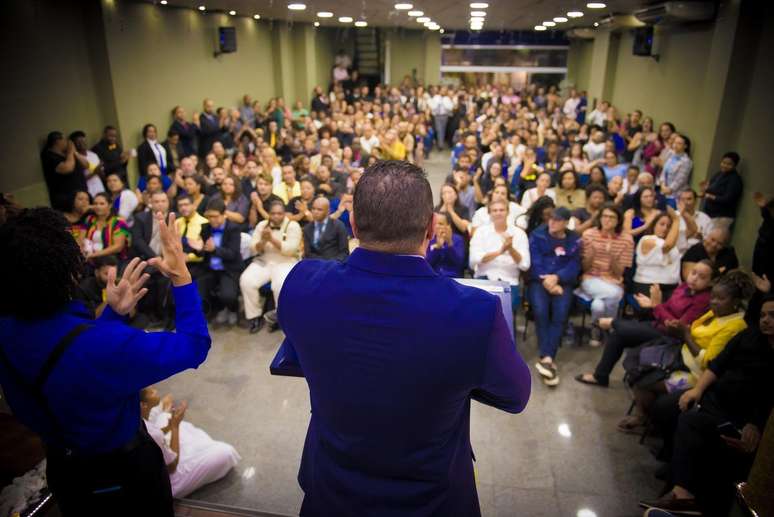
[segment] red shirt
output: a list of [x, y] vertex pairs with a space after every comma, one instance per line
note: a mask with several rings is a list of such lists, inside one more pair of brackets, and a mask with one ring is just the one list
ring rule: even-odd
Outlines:
[[708, 310], [711, 291], [709, 288], [697, 293], [692, 293], [686, 283], [681, 283], [673, 292], [668, 300], [656, 306], [653, 310], [653, 314], [655, 319], [654, 326], [661, 331], [665, 331], [664, 322], [668, 320], [680, 320], [684, 325], [689, 325]]

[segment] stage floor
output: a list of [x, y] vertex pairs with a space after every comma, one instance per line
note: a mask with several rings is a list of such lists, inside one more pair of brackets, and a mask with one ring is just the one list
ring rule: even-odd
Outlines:
[[[601, 354], [601, 349], [563, 347], [558, 354], [561, 382], [557, 388], [548, 388], [538, 379], [533, 367], [537, 353], [533, 325], [525, 342], [518, 331], [518, 349], [533, 370], [533, 395], [525, 412], [516, 416], [472, 403], [471, 434], [475, 454], [479, 497], [484, 516], [529, 516], [625, 517], [642, 515], [636, 504], [639, 498], [654, 498], [662, 484], [652, 476], [658, 465], [649, 451], [649, 442], [639, 445], [637, 436], [621, 434], [614, 427], [629, 407], [630, 398], [623, 385], [620, 367], [613, 372], [610, 389], [581, 385], [572, 379], [575, 374], [592, 368]], [[158, 385], [162, 393], [171, 392], [175, 398], [189, 400], [186, 419], [207, 431], [215, 439], [233, 444], [243, 459], [227, 477], [194, 493], [191, 498], [288, 515], [298, 515], [303, 495], [296, 478], [309, 416], [309, 395], [304, 379], [269, 376], [268, 366], [283, 337], [281, 332], [250, 335], [244, 328], [212, 329], [213, 345], [206, 362], [197, 370], [187, 371]], [[428, 164], [429, 177], [436, 192], [448, 169], [448, 157], [438, 157]], [[524, 319], [520, 314], [516, 324], [521, 328]]]

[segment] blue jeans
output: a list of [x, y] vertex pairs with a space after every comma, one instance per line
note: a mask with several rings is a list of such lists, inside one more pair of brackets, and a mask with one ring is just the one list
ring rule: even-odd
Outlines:
[[540, 358], [549, 357], [553, 359], [556, 355], [568, 316], [572, 301], [573, 291], [570, 286], [562, 285], [563, 291], [562, 295], [550, 295], [540, 282], [534, 281], [529, 283], [528, 293], [534, 317], [538, 342]]

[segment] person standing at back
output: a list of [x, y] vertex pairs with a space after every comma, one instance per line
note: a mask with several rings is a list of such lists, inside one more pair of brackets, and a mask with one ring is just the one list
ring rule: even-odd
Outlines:
[[[407, 162], [385, 161], [371, 165], [355, 188], [352, 227], [360, 243], [345, 263], [304, 259], [288, 274], [280, 295], [278, 319], [286, 335], [285, 346], [295, 351], [309, 386], [312, 412], [299, 473], [299, 482], [305, 494], [301, 516], [475, 516], [480, 514], [473, 468], [473, 453], [470, 441], [470, 399], [516, 414], [524, 410], [530, 394], [530, 371], [516, 350], [511, 330], [507, 326], [499, 299], [481, 289], [465, 286], [435, 273], [424, 257], [434, 226], [432, 192], [423, 170]], [[327, 301], [310, 314], [306, 301], [323, 295]]]
[[[198, 367], [206, 358], [211, 341], [196, 288], [187, 269], [179, 235], [174, 228], [174, 214], [167, 225], [160, 213], [157, 217], [163, 255], [145, 262], [136, 257], [127, 266], [117, 284], [115, 267], [107, 275], [106, 306], [96, 321], [83, 303], [75, 300], [79, 280], [85, 268], [84, 259], [62, 216], [49, 208], [26, 209], [0, 227], [0, 285], [4, 286], [0, 300], [0, 382], [15, 417], [41, 437], [47, 448], [47, 481], [63, 516], [173, 516], [173, 504], [168, 473], [160, 450], [148, 434], [140, 417], [139, 390], [186, 369]], [[177, 332], [146, 332], [128, 326], [125, 320], [148, 290], [142, 286], [149, 277], [143, 271], [147, 264], [155, 267], [171, 279], [175, 301]]]

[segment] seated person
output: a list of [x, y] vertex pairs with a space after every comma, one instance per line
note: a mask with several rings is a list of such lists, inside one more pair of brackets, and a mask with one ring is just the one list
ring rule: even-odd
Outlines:
[[168, 469], [173, 498], [184, 498], [203, 486], [224, 477], [238, 462], [241, 458], [235, 449], [229, 444], [214, 440], [203, 430], [183, 420], [187, 407], [186, 401], [174, 406], [170, 394], [161, 399], [156, 388], [146, 388], [140, 391], [140, 412], [148, 432], [161, 450]]
[[539, 360], [535, 367], [547, 386], [558, 386], [559, 380], [555, 359], [572, 301], [573, 291], [580, 269], [581, 242], [579, 236], [574, 232], [567, 230], [571, 212], [565, 207], [559, 207], [553, 211], [547, 225], [541, 225], [529, 235], [529, 245], [532, 268], [530, 272], [528, 293], [535, 322], [539, 351]]
[[607, 202], [603, 207], [597, 222], [594, 227], [585, 231], [582, 236], [583, 242], [582, 262], [583, 272], [579, 295], [591, 301], [591, 313], [593, 325], [589, 345], [599, 347], [602, 343], [602, 332], [598, 325], [600, 319], [614, 316], [617, 312], [619, 303], [623, 295], [623, 271], [632, 265], [633, 253], [633, 242], [631, 236], [623, 231], [623, 218], [617, 206]]
[[627, 168], [628, 168], [627, 164], [618, 163], [618, 157], [615, 152], [611, 150], [606, 150], [604, 157], [604, 161], [603, 170], [608, 181], [615, 177], [621, 177], [622, 179], [626, 176]]
[[92, 264], [94, 268], [94, 274], [83, 278], [80, 283], [80, 293], [81, 299], [88, 309], [92, 312], [94, 319], [99, 318], [106, 305], [106, 290], [108, 279], [108, 275], [111, 269], [117, 269], [118, 261], [114, 255], [106, 255], [106, 256], [95, 258]]
[[454, 185], [457, 189], [460, 200], [463, 205], [468, 208], [469, 215], [475, 214], [477, 205], [475, 189], [472, 183], [472, 179], [468, 170], [466, 167], [459, 166], [452, 172], [454, 173], [448, 175], [445, 182]]
[[353, 194], [344, 192], [337, 197], [330, 200], [331, 218], [341, 221], [347, 230], [349, 237], [353, 236], [352, 226], [350, 222], [350, 214], [352, 213], [353, 201]]
[[184, 188], [185, 192], [191, 199], [196, 211], [201, 215], [204, 215], [209, 199], [205, 192], [207, 186], [206, 181], [202, 175], [197, 174], [197, 175], [187, 177], [184, 181]]
[[273, 194], [279, 197], [287, 205], [292, 198], [297, 197], [301, 195], [300, 184], [297, 179], [295, 170], [291, 164], [282, 165], [282, 182], [273, 188]]
[[555, 191], [555, 202], [557, 207], [565, 207], [571, 210], [582, 209], [586, 203], [586, 192], [578, 186], [578, 178], [576, 173], [572, 170], [565, 170], [559, 173], [559, 183]]
[[649, 187], [639, 189], [635, 196], [634, 206], [626, 211], [624, 215], [626, 228], [634, 239], [638, 240], [640, 236], [644, 234], [654, 220], [661, 212], [656, 206], [656, 194], [655, 190]]
[[300, 195], [293, 198], [287, 204], [286, 209], [288, 218], [299, 223], [302, 228], [314, 220], [311, 210], [312, 204], [315, 198], [315, 188], [311, 178], [305, 178], [299, 181], [300, 189]]
[[485, 172], [483, 168], [479, 168], [474, 177], [474, 188], [478, 191], [479, 199], [486, 197], [496, 185], [496, 180], [500, 178], [504, 179], [502, 164], [498, 162], [493, 162]]
[[254, 230], [249, 250], [256, 256], [238, 279], [244, 302], [245, 316], [250, 323], [250, 333], [257, 333], [263, 327], [263, 301], [260, 294], [260, 287], [270, 282], [275, 304], [278, 304], [280, 292], [285, 279], [297, 262], [301, 244], [302, 232], [298, 223], [289, 219], [286, 215], [284, 203], [279, 199], [271, 203], [268, 219], [259, 223]]
[[249, 227], [252, 228], [263, 221], [268, 220], [270, 206], [277, 201], [282, 202], [281, 198], [272, 193], [272, 178], [267, 174], [260, 174], [256, 180], [256, 190], [251, 193], [251, 204], [248, 216], [249, 223]]
[[137, 184], [136, 193], [139, 195], [147, 190], [147, 182], [150, 177], [158, 177], [161, 182], [163, 191], [167, 191], [171, 187], [173, 183], [167, 174], [163, 174], [159, 166], [155, 163], [150, 163], [147, 167], [146, 175], [140, 177]]
[[455, 278], [462, 278], [465, 265], [465, 239], [452, 231], [452, 223], [448, 213], [436, 212], [435, 225], [435, 237], [429, 242], [426, 254], [426, 259], [433, 269], [440, 275]]
[[312, 202], [311, 212], [314, 219], [312, 223], [306, 225], [302, 230], [304, 245], [304, 258], [345, 261], [349, 254], [348, 236], [347, 229], [341, 221], [330, 217], [330, 202], [324, 196], [320, 196]]
[[238, 298], [239, 292], [237, 286], [239, 276], [242, 270], [242, 259], [240, 251], [241, 239], [240, 228], [226, 219], [224, 201], [217, 199], [209, 200], [205, 216], [209, 221], [210, 235], [205, 242], [194, 242], [189, 239], [188, 243], [195, 251], [204, 251], [204, 264], [196, 280], [200, 296], [203, 302], [205, 315], [217, 312], [215, 323], [234, 325], [238, 319]]
[[[494, 186], [496, 187], [489, 193], [488, 200], [493, 201], [504, 201], [508, 203], [508, 211], [507, 220], [509, 225], [516, 226], [516, 218], [526, 212], [522, 207], [512, 200], [510, 191], [505, 184]], [[473, 215], [470, 227], [473, 234], [480, 227], [491, 223], [488, 207], [486, 205], [477, 209]]]
[[511, 286], [512, 309], [517, 311], [519, 300], [518, 286], [521, 272], [529, 270], [530, 264], [529, 245], [527, 237], [522, 229], [507, 224], [507, 205], [505, 201], [494, 201], [489, 204], [489, 214], [492, 222], [478, 229], [471, 240], [469, 263], [475, 278], [485, 278], [491, 280], [508, 282]]
[[673, 291], [681, 280], [680, 274], [681, 260], [680, 254], [676, 246], [679, 232], [679, 215], [669, 206], [666, 212], [661, 212], [651, 223], [643, 236], [637, 244], [635, 254], [636, 267], [633, 287], [634, 293], [647, 294], [653, 284], [658, 284], [665, 299], [669, 299]]
[[[709, 364], [694, 387], [687, 391], [677, 391], [658, 399], [653, 411], [653, 419], [665, 436], [673, 437], [670, 476], [674, 488], [659, 500], [640, 502], [643, 507], [685, 512], [690, 511], [697, 515], [702, 511], [719, 515], [728, 515], [734, 495], [735, 482], [746, 479], [765, 426], [774, 405], [774, 298], [770, 295], [764, 299], [759, 318], [759, 328], [749, 328], [737, 334]], [[720, 427], [730, 428], [730, 433]]]
[[680, 217], [680, 230], [677, 247], [681, 254], [684, 254], [689, 248], [702, 241], [705, 235], [709, 233], [713, 226], [712, 221], [708, 215], [698, 210], [697, 196], [695, 191], [691, 189], [687, 189], [680, 193], [678, 200], [677, 206]]
[[[634, 207], [635, 201], [638, 198], [637, 193], [642, 189], [647, 188], [651, 188], [655, 189], [655, 181], [653, 175], [648, 172], [641, 172], [637, 177], [637, 181], [633, 192], [625, 194], [622, 203], [622, 210], [626, 211]], [[667, 205], [666, 197], [660, 193], [656, 193], [656, 207], [660, 210], [665, 210]]]
[[542, 225], [547, 224], [555, 208], [554, 200], [548, 196], [543, 196], [536, 201], [530, 208], [530, 209], [516, 219], [516, 226], [526, 232], [528, 236], [536, 229]]
[[467, 237], [469, 232], [470, 220], [470, 215], [467, 208], [461, 202], [456, 187], [450, 184], [442, 184], [440, 191], [440, 197], [438, 205], [435, 208], [436, 211], [447, 214], [452, 223], [452, 230], [456, 235]]
[[729, 230], [723, 227], [713, 228], [704, 238], [702, 242], [698, 243], [687, 250], [683, 256], [681, 265], [682, 277], [685, 278], [695, 264], [700, 260], [709, 259], [714, 263], [717, 270], [721, 274], [739, 267], [739, 263], [734, 248], [728, 245], [730, 238]]
[[639, 305], [644, 308], [652, 308], [653, 320], [649, 322], [619, 318], [600, 318], [599, 323], [600, 328], [609, 332], [602, 356], [593, 373], [584, 373], [576, 376], [576, 380], [583, 383], [607, 387], [609, 383], [609, 376], [615, 365], [621, 357], [625, 349], [638, 346], [646, 342], [667, 335], [666, 321], [678, 321], [685, 325], [689, 325], [708, 310], [714, 271], [711, 261], [703, 260], [694, 267], [686, 281], [677, 287], [670, 298], [664, 299], [658, 284], [652, 286], [649, 297], [642, 294], [635, 295]]
[[86, 231], [83, 241], [83, 251], [87, 259], [92, 260], [102, 256], [115, 255], [120, 261], [128, 258], [129, 229], [124, 220], [113, 214], [109, 196], [105, 193], [99, 193], [94, 197], [93, 208], [93, 215], [88, 215], [85, 220]]
[[605, 188], [596, 184], [590, 184], [585, 188], [586, 196], [586, 202], [585, 207], [577, 209], [572, 211], [572, 217], [571, 222], [574, 226], [576, 232], [580, 235], [586, 230], [592, 227], [595, 222], [595, 219], [599, 214], [607, 198], [607, 193]]
[[521, 205], [524, 210], [528, 210], [538, 199], [546, 195], [556, 202], [556, 193], [554, 189], [550, 188], [551, 182], [551, 178], [550, 174], [543, 172], [537, 176], [535, 187], [526, 190], [521, 200]]
[[223, 201], [226, 207], [226, 216], [227, 220], [245, 230], [247, 225], [250, 203], [246, 197], [241, 193], [241, 183], [236, 176], [230, 175], [226, 175], [221, 182], [219, 190], [212, 195], [210, 199], [219, 199]]
[[710, 301], [710, 310], [688, 325], [678, 320], [672, 320], [665, 322], [667, 333], [683, 342], [680, 350], [684, 369], [671, 372], [667, 378], [647, 385], [637, 384], [633, 385], [634, 409], [632, 414], [624, 418], [618, 425], [619, 429], [626, 432], [642, 426], [645, 422], [645, 417], [657, 396], [687, 389], [693, 387], [706, 369], [709, 362], [719, 354], [733, 337], [747, 327], [744, 317], [744, 304], [752, 295], [755, 289], [749, 276], [740, 270], [734, 270], [721, 276], [713, 286]]
[[331, 199], [336, 198], [342, 190], [341, 184], [333, 180], [330, 169], [325, 165], [320, 165], [314, 174], [316, 191], [319, 195], [323, 195]]
[[[183, 249], [186, 254], [186, 262], [190, 272], [194, 278], [198, 278], [205, 269], [203, 244], [208, 240], [211, 234], [208, 220], [197, 212], [190, 196], [184, 194], [178, 198], [178, 208], [179, 216], [175, 222], [178, 231], [181, 236]], [[192, 242], [196, 249], [191, 246]]]
[[107, 173], [106, 180], [107, 191], [110, 195], [110, 202], [113, 208], [113, 212], [124, 220], [129, 227], [133, 224], [133, 215], [139, 204], [139, 200], [137, 196], [131, 189], [127, 188], [119, 172]]

